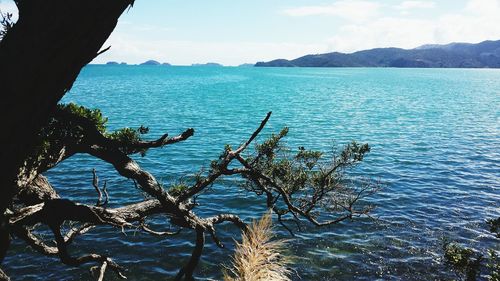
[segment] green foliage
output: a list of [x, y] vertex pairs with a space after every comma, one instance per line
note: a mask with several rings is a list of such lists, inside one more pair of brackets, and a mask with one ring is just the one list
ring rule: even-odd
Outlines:
[[[486, 273], [487, 280], [492, 281], [500, 281], [500, 262], [497, 251], [493, 249], [488, 249], [486, 255], [476, 250], [462, 246], [456, 243], [445, 242], [443, 247], [445, 263], [451, 267], [463, 280], [474, 281], [480, 276], [481, 271]], [[500, 218], [488, 220], [487, 223], [490, 227], [490, 231], [498, 237], [498, 223]]]
[[62, 104], [58, 105], [59, 109], [83, 118], [84, 118], [93, 123], [100, 133], [104, 133], [106, 130], [106, 125], [108, 118], [103, 117], [102, 112], [98, 109], [89, 109], [83, 106], [80, 106], [73, 103], [69, 103], [67, 104]]
[[494, 233], [498, 239], [499, 237], [500, 239], [500, 217], [497, 217], [499, 218], [487, 220], [487, 224], [488, 224], [490, 228], [490, 232]]
[[303, 163], [309, 170], [312, 170], [316, 165], [320, 159], [323, 154], [323, 153], [319, 151], [315, 151], [307, 150], [303, 147], [299, 147], [299, 151], [295, 157], [296, 160]]
[[142, 141], [142, 135], [149, 132], [149, 128], [142, 126], [138, 129], [126, 128], [119, 129], [111, 133], [107, 132], [106, 124], [108, 120], [99, 109], [91, 109], [72, 103], [58, 105], [58, 114], [51, 118], [48, 123], [40, 132], [38, 136], [38, 145], [36, 145], [32, 154], [27, 160], [27, 165], [33, 167], [39, 166], [43, 161], [50, 163], [59, 157], [63, 148], [73, 145], [77, 145], [83, 142], [92, 143], [98, 143], [100, 138], [104, 137], [115, 142], [116, 147], [127, 154], [140, 153], [143, 157], [148, 149], [133, 148], [133, 145]]
[[282, 129], [278, 135], [273, 134], [265, 141], [261, 144], [257, 144], [256, 147], [256, 151], [259, 155], [263, 155], [264, 156], [268, 159], [272, 160], [277, 152], [281, 149], [280, 143], [281, 139], [285, 137], [288, 133], [289, 129], [286, 127]]
[[125, 143], [132, 143], [140, 141], [141, 139], [140, 135], [138, 130], [130, 128], [123, 128], [118, 130], [117, 130], [109, 134], [107, 134], [107, 137], [114, 140]]
[[350, 161], [354, 162], [353, 163], [362, 161], [366, 153], [370, 152], [370, 148], [368, 144], [363, 144], [361, 145], [354, 141], [353, 141], [344, 148], [340, 155], [341, 156], [341, 160], [347, 163]]
[[[123, 128], [116, 130], [111, 133], [107, 132], [106, 124], [109, 118], [105, 118], [99, 109], [89, 109], [85, 107], [77, 105], [73, 103], [68, 104], [63, 104], [59, 105], [59, 109], [68, 113], [74, 116], [77, 116], [84, 119], [97, 129], [97, 131], [107, 138], [115, 141], [120, 150], [127, 154], [139, 152], [143, 157], [147, 149], [132, 149], [131, 146], [143, 140], [141, 135], [149, 133], [149, 128], [142, 126], [137, 129], [127, 128]], [[76, 125], [70, 119], [63, 122], [59, 122], [58, 126], [59, 134], [63, 133], [72, 136], [73, 140], [76, 141], [85, 136], [85, 130]]]
[[106, 134], [106, 137], [110, 139], [115, 140], [118, 144], [120, 148], [124, 153], [128, 154], [136, 152], [140, 153], [141, 156], [145, 156], [147, 150], [146, 148], [140, 149], [133, 149], [129, 146], [138, 143], [143, 140], [142, 139], [141, 135], [146, 133], [150, 130], [146, 127], [141, 126], [139, 129], [125, 128], [119, 129], [111, 133]]
[[500, 281], [500, 259], [497, 254], [495, 250], [491, 249], [488, 252], [488, 256], [489, 258], [486, 267], [488, 269], [489, 273], [488, 280], [491, 281]]
[[183, 183], [179, 183], [171, 186], [170, 187], [168, 190], [169, 193], [173, 196], [178, 196], [190, 187], [187, 184]]
[[[282, 190], [276, 190], [276, 186], [262, 180], [256, 181], [251, 174], [243, 176], [249, 180], [242, 184], [244, 188], [257, 194], [265, 194], [272, 197], [268, 202], [268, 207], [274, 207], [275, 211], [283, 215], [290, 211], [286, 209], [279, 209], [273, 204], [283, 191], [290, 198], [290, 202], [308, 216], [315, 217], [322, 213], [331, 214], [335, 212], [339, 215], [349, 215], [353, 210], [352, 206], [356, 201], [364, 196], [362, 191], [358, 190], [347, 183], [344, 174], [345, 169], [353, 166], [362, 161], [366, 153], [370, 151], [368, 144], [359, 144], [355, 142], [350, 143], [343, 147], [339, 153], [325, 157], [325, 153], [300, 147], [295, 151], [290, 150], [283, 141], [288, 132], [288, 128], [284, 127], [279, 134], [273, 134], [261, 143], [256, 145], [255, 149], [256, 153], [245, 160], [256, 170], [270, 178]], [[372, 191], [372, 187], [368, 188]]]
[[[61, 150], [68, 144], [78, 144], [85, 134], [85, 130], [72, 118], [64, 119], [62, 121], [60, 117], [52, 117], [46, 126], [42, 129], [38, 135], [38, 145], [36, 145], [32, 154], [27, 160], [27, 165], [34, 167], [40, 165], [41, 161], [51, 162], [51, 159], [57, 159]], [[91, 124], [96, 127], [99, 132], [103, 133], [106, 129], [105, 125], [107, 121], [107, 119], [103, 117], [101, 111], [96, 109], [91, 110], [73, 103], [58, 105], [58, 110], [64, 113], [86, 120]]]
[[340, 181], [339, 172], [340, 168], [350, 166], [362, 161], [364, 154], [370, 150], [368, 144], [360, 145], [355, 142], [346, 145], [339, 155], [333, 156], [334, 162], [323, 161], [324, 152], [313, 150], [309, 150], [303, 147], [299, 147], [297, 152], [291, 158], [288, 155], [290, 151], [281, 141], [288, 131], [286, 127], [280, 134], [271, 136], [268, 140], [258, 145], [256, 149], [258, 153], [257, 157], [251, 159], [255, 164], [258, 169], [278, 182], [291, 194], [309, 189], [327, 192], [335, 189]]
[[467, 267], [471, 264], [471, 260], [476, 259], [475, 254], [473, 250], [469, 248], [463, 247], [455, 243], [450, 243], [444, 246], [444, 255], [447, 262], [454, 266], [459, 268], [463, 268]]
[[480, 266], [482, 259], [482, 255], [475, 253], [472, 249], [461, 246], [455, 243], [447, 243], [444, 247], [444, 256], [446, 263], [452, 266], [456, 272], [464, 276], [465, 280], [470, 281], [476, 280], [480, 270]]

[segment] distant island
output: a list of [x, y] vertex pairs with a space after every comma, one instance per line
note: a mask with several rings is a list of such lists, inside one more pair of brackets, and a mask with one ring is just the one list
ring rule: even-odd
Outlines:
[[149, 60], [140, 64], [141, 65], [150, 65], [157, 66], [161, 65], [166, 66], [171, 66], [171, 64], [167, 63], [161, 63], [155, 60]]
[[119, 62], [114, 61], [110, 61], [105, 64], [107, 65], [127, 65], [127, 63], [125, 62], [117, 63]]
[[200, 66], [211, 67], [220, 67], [224, 66], [222, 64], [210, 62], [211, 63], [200, 64], [198, 63], [190, 65], [192, 66], [196, 66], [196, 67]]
[[[171, 66], [171, 64], [167, 63], [161, 63], [157, 61], [153, 60], [149, 60], [139, 64], [140, 65], [158, 65], [167, 66]], [[129, 65], [125, 62], [119, 62], [121, 63], [114, 61], [109, 61], [104, 64], [106, 65]]]
[[308, 55], [291, 60], [279, 59], [267, 62], [259, 62], [254, 66], [261, 67], [373, 67], [428, 68], [500, 68], [500, 40], [496, 41], [485, 41], [477, 44], [465, 43], [454, 43], [443, 45], [425, 45], [412, 49], [390, 48], [379, 48], [360, 51], [348, 54], [337, 52], [322, 54]]
[[[144, 62], [137, 65], [146, 66], [173, 66], [169, 63], [160, 63], [159, 61], [153, 60], [148, 60]], [[195, 63], [190, 66], [198, 67], [202, 66], [203, 67], [223, 67], [223, 65], [218, 63], [208, 62], [210, 63]], [[116, 61], [109, 61], [104, 64], [106, 65], [127, 65], [127, 63], [126, 62], [122, 62], [120, 63]], [[254, 64], [245, 64], [240, 66], [250, 67], [254, 67]]]

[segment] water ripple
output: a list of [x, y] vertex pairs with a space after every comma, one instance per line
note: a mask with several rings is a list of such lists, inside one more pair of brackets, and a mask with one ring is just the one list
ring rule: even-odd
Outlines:
[[[73, 101], [91, 107], [100, 107], [109, 118], [109, 128], [149, 126], [153, 138], [165, 132], [178, 133], [189, 127], [197, 128], [195, 136], [184, 143], [149, 152], [146, 158], [138, 158], [139, 163], [168, 185], [209, 165], [210, 160], [216, 158], [226, 143], [237, 145], [250, 134], [268, 110], [274, 112], [264, 136], [286, 125], [290, 127], [289, 143], [291, 147], [303, 146], [329, 150], [334, 142], [344, 144], [354, 139], [371, 144], [373, 150], [364, 163], [355, 173], [383, 180], [385, 187], [373, 200], [377, 207], [373, 214], [378, 220], [361, 219], [319, 230], [309, 226], [291, 242], [289, 252], [295, 256], [296, 270], [303, 280], [419, 280], [450, 279], [454, 276], [439, 262], [442, 237], [450, 237], [478, 247], [487, 247], [496, 243], [484, 228], [484, 219], [500, 215], [500, 72], [487, 70], [385, 69], [298, 69], [154, 67], [122, 66], [90, 66], [85, 69], [64, 101]], [[115, 229], [101, 227], [78, 239], [76, 252], [102, 250], [130, 269], [129, 276], [132, 280], [154, 280], [174, 275], [180, 264], [188, 259], [194, 236], [188, 231], [174, 238], [162, 239], [131, 231], [125, 236]], [[62, 196], [92, 204], [95, 196], [91, 183], [91, 168], [96, 168], [101, 178], [107, 180], [113, 207], [140, 200], [142, 195], [131, 182], [119, 177], [109, 164], [83, 155], [72, 158], [47, 174]], [[7, 273], [25, 280], [89, 280], [90, 276], [85, 269], [66, 268], [55, 259], [42, 258], [19, 241], [15, 241], [4, 264]], [[198, 200], [202, 203], [197, 213], [208, 216], [222, 211], [241, 214], [246, 220], [263, 212], [262, 200], [239, 189], [237, 179], [230, 178], [219, 182]], [[198, 274], [204, 278], [220, 278], [220, 264], [227, 262], [239, 233], [230, 225], [224, 225], [217, 231], [227, 247], [221, 250], [208, 242]], [[279, 236], [286, 236], [288, 232], [278, 227]], [[154, 227], [163, 228], [158, 217]], [[31, 261], [25, 264], [17, 261], [22, 259]]]

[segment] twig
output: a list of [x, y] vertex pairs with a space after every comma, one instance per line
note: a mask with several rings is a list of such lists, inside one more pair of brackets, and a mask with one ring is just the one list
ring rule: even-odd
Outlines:
[[100, 269], [99, 278], [98, 276], [98, 281], [103, 281], [105, 272], [107, 267], [107, 261], [104, 261], [102, 264], [101, 268]]
[[104, 181], [103, 188], [103, 192], [105, 196], [105, 200], [103, 204], [100, 206], [104, 206], [108, 204], [109, 200], [109, 195], [107, 191], [107, 181]]
[[111, 47], [111, 45], [99, 51], [95, 56], [96, 57], [104, 53], [110, 49]]
[[92, 171], [93, 175], [93, 179], [92, 184], [93, 185], [95, 189], [98, 194], [98, 199], [96, 205], [96, 206], [100, 206], [101, 204], [102, 197], [102, 193], [99, 188], [98, 183], [98, 178], [96, 174], [96, 170], [94, 168]]
[[142, 221], [139, 226], [144, 231], [150, 234], [157, 236], [170, 236], [179, 234], [181, 232], [182, 228], [181, 228], [178, 230], [173, 232], [169, 232], [167, 231], [161, 232], [155, 231], [151, 229], [146, 225], [144, 221]]
[[9, 279], [8, 275], [5, 274], [1, 268], [0, 270], [0, 281], [10, 281], [10, 277]]

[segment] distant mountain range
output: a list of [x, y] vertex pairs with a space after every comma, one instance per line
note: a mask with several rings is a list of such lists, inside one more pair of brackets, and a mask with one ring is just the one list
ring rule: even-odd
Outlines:
[[414, 49], [388, 48], [379, 48], [355, 52], [350, 54], [335, 52], [323, 54], [307, 55], [293, 60], [279, 59], [268, 62], [259, 62], [254, 66], [261, 67], [392, 67], [439, 68], [500, 68], [500, 40], [496, 41], [485, 41], [477, 44], [463, 43], [453, 43], [445, 45], [424, 45]]

